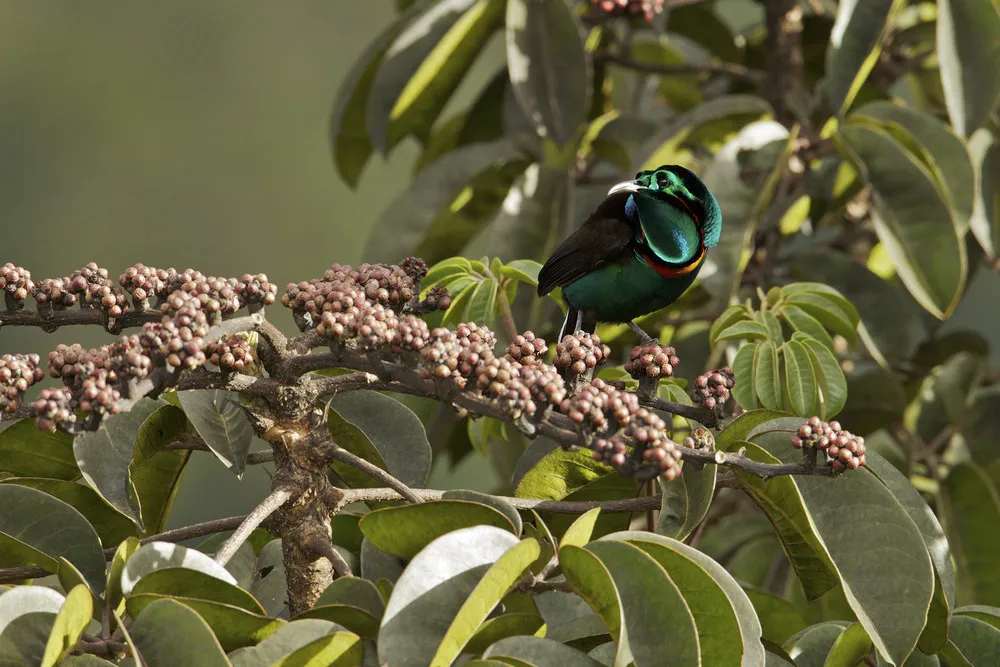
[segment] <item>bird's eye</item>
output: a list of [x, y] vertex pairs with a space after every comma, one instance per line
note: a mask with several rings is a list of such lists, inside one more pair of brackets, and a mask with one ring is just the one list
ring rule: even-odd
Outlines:
[[663, 172], [658, 172], [656, 175], [656, 180], [657, 184], [661, 187], [666, 187], [669, 182], [667, 175]]

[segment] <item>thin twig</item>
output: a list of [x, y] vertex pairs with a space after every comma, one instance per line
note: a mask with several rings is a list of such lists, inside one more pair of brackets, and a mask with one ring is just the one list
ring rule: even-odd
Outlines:
[[735, 63], [722, 62], [718, 63], [689, 63], [668, 65], [642, 62], [617, 54], [605, 53], [598, 57], [606, 62], [647, 74], [662, 75], [674, 75], [707, 73], [728, 75], [748, 81], [754, 84], [761, 84], [764, 80], [764, 74], [760, 72]]
[[249, 537], [255, 529], [290, 498], [292, 494], [291, 490], [284, 488], [279, 488], [273, 490], [246, 518], [234, 532], [216, 552], [214, 560], [219, 564], [224, 566], [235, 554], [239, 548]]
[[370, 475], [393, 490], [410, 503], [420, 503], [424, 500], [411, 488], [384, 470], [369, 462], [336, 445], [330, 453], [331, 457]]

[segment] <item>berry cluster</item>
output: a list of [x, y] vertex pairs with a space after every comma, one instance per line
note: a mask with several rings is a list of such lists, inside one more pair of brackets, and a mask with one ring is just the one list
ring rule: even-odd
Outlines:
[[610, 355], [610, 347], [601, 343], [599, 336], [582, 331], [579, 331], [571, 335], [566, 335], [556, 346], [553, 364], [556, 368], [565, 369], [571, 374], [579, 375], [606, 362]]
[[175, 313], [173, 317], [165, 317], [161, 323], [144, 323], [139, 335], [139, 344], [151, 360], [154, 366], [166, 366], [171, 372], [183, 368], [194, 370], [205, 363], [204, 338], [208, 333], [210, 328], [205, 313], [195, 306], [195, 302], [190, 302]]
[[69, 287], [67, 279], [61, 278], [45, 278], [36, 287], [34, 294], [38, 309], [43, 316], [49, 314], [53, 308], [57, 310], [62, 310], [77, 304], [77, 296]]
[[36, 415], [36, 426], [43, 430], [54, 431], [58, 428], [71, 431], [76, 422], [76, 415], [73, 406], [73, 397], [72, 392], [67, 386], [52, 389], [48, 388], [41, 391], [39, 397], [32, 405]]
[[31, 278], [30, 271], [8, 262], [0, 267], [0, 288], [4, 293], [8, 308], [15, 309], [22, 308], [25, 300], [34, 289], [35, 285]]
[[825, 452], [829, 458], [835, 472], [842, 472], [848, 468], [855, 469], [866, 464], [866, 449], [863, 437], [855, 435], [844, 429], [837, 421], [825, 422], [814, 416], [801, 425], [796, 434], [792, 439], [792, 445], [797, 448], [815, 448]]
[[699, 427], [692, 430], [689, 436], [686, 437], [682, 443], [683, 446], [692, 449], [696, 449], [710, 451], [715, 449], [715, 440], [710, 431], [702, 427]]
[[206, 348], [208, 358], [214, 365], [227, 372], [240, 372], [253, 363], [252, 347], [247, 336], [242, 334], [233, 334], [224, 339], [212, 342]]
[[471, 323], [460, 323], [454, 331], [442, 327], [436, 328], [429, 333], [430, 343], [421, 350], [419, 372], [423, 377], [450, 378], [458, 388], [464, 388], [478, 365], [494, 358], [495, 335], [488, 329]]
[[[623, 431], [608, 438], [599, 438], [595, 440], [592, 456], [594, 460], [605, 462], [625, 474], [636, 472], [643, 467], [656, 475], [668, 480], [674, 479], [681, 471], [681, 456], [679, 450], [665, 435], [666, 424], [658, 415], [644, 408], [639, 408], [633, 411]], [[633, 448], [631, 458], [624, 438], [631, 439]]]
[[504, 356], [511, 360], [526, 366], [535, 365], [541, 362], [548, 349], [546, 341], [540, 337], [536, 337], [532, 331], [527, 331], [515, 337], [505, 350]]
[[148, 306], [148, 299], [154, 296], [161, 300], [165, 298], [169, 291], [169, 287], [176, 280], [177, 274], [176, 270], [172, 269], [165, 270], [147, 266], [141, 263], [137, 263], [125, 271], [119, 278], [119, 284], [132, 298], [133, 304], [137, 310], [145, 310]]
[[717, 370], [710, 371], [696, 378], [695, 387], [691, 392], [691, 396], [694, 403], [702, 405], [711, 410], [723, 407], [730, 397], [735, 381], [735, 375], [728, 366]]
[[70, 292], [77, 296], [77, 301], [87, 307], [102, 311], [108, 318], [115, 318], [130, 310], [125, 292], [108, 278], [108, 270], [98, 266], [95, 262], [91, 262], [70, 274], [64, 281]]
[[635, 16], [640, 14], [646, 22], [651, 22], [655, 16], [663, 11], [665, 0], [589, 0], [591, 6], [604, 15], [610, 17], [625, 15]]
[[34, 354], [23, 355], [19, 354], [5, 354], [0, 356], [0, 414], [14, 412], [20, 406], [23, 395], [31, 385], [42, 380], [45, 375], [44, 371], [40, 366], [40, 359], [38, 355]]
[[64, 418], [64, 411], [77, 407], [88, 415], [88, 427], [95, 428], [106, 414], [117, 414], [121, 392], [118, 387], [120, 378], [116, 369], [127, 367], [119, 364], [118, 359], [112, 360], [112, 352], [120, 352], [129, 346], [124, 345], [116, 351], [108, 346], [88, 350], [77, 344], [70, 346], [60, 344], [49, 356], [49, 374], [53, 377], [61, 378], [68, 393], [46, 394], [34, 404], [39, 428], [54, 429], [56, 424], [74, 421], [63, 418], [55, 419], [56, 412]]
[[657, 378], [673, 376], [673, 369], [679, 365], [679, 360], [673, 347], [665, 346], [655, 342], [650, 344], [635, 346], [630, 352], [628, 361], [624, 365], [624, 369], [634, 378], [638, 380], [644, 377]]

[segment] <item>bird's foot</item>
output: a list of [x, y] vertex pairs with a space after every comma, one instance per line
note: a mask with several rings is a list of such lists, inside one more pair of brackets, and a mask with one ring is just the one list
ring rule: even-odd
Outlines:
[[658, 341], [647, 333], [638, 325], [633, 321], [629, 321], [628, 325], [632, 331], [636, 333], [640, 340], [640, 345], [648, 345], [656, 343]]

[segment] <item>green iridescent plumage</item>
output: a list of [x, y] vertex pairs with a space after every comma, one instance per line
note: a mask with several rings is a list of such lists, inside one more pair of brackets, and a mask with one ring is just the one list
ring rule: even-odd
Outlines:
[[664, 165], [657, 169], [639, 172], [634, 180], [616, 185], [588, 219], [556, 249], [539, 272], [538, 294], [542, 296], [560, 286], [570, 309], [560, 337], [578, 330], [593, 332], [597, 322], [628, 322], [673, 303], [691, 286], [704, 262], [707, 249], [717, 244], [721, 230], [722, 216], [717, 201], [701, 180], [691, 170], [675, 165]]

